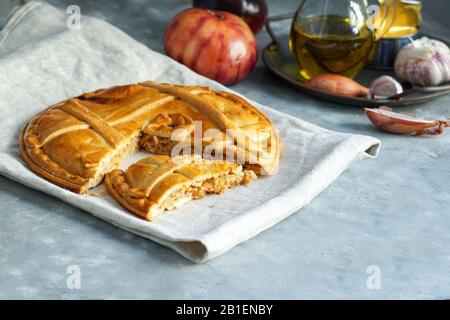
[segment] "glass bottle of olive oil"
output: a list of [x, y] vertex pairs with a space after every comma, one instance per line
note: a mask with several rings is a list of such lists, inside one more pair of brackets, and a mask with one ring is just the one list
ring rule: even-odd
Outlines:
[[321, 16], [306, 17], [294, 20], [291, 29], [290, 46], [293, 54], [299, 66], [299, 71], [301, 78], [308, 80], [317, 75], [325, 73], [329, 73], [338, 74], [352, 78], [357, 75], [364, 66], [366, 62], [372, 47], [374, 39], [372, 31], [367, 27], [366, 23], [338, 15], [325, 15]]

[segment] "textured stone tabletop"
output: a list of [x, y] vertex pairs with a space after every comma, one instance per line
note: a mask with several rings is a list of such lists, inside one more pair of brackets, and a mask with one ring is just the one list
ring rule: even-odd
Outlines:
[[[252, 76], [232, 88], [259, 102], [331, 130], [371, 135], [383, 141], [379, 158], [356, 164], [306, 207], [269, 230], [233, 249], [221, 257], [202, 265], [195, 265], [171, 250], [122, 230], [46, 195], [0, 176], [0, 298], [130, 298], [203, 299], [226, 298], [242, 299], [339, 298], [450, 298], [450, 131], [439, 137], [405, 137], [389, 135], [375, 130], [369, 123], [361, 109], [331, 104], [305, 96], [268, 73], [260, 61]], [[171, 0], [95, 1], [53, 0], [49, 2], [64, 9], [71, 4], [78, 4], [83, 14], [96, 16], [107, 20], [154, 50], [162, 52], [162, 38], [165, 25], [174, 14], [190, 5], [190, 1]], [[399, 109], [433, 119], [450, 115], [450, 95], [421, 105]], [[449, 40], [449, 29], [439, 23], [439, 13], [443, 8], [443, 1], [438, 1], [441, 8], [436, 13], [426, 10], [424, 31]], [[272, 15], [294, 10], [299, 1], [272, 1], [270, 8]], [[81, 271], [81, 289], [68, 289], [67, 281], [73, 266]], [[379, 276], [380, 289], [367, 286], [368, 277]], [[257, 37], [261, 49], [270, 41], [263, 30]], [[437, 1], [425, 0], [425, 4], [433, 5]]]

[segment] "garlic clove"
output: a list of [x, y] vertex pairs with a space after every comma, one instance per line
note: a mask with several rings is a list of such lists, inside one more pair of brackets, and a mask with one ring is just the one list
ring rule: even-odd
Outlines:
[[368, 98], [373, 99], [379, 99], [388, 98], [388, 97], [403, 93], [403, 87], [398, 81], [393, 78], [389, 76], [385, 75], [378, 78], [373, 81], [369, 89]]
[[[384, 131], [397, 134], [413, 134], [417, 135], [428, 134], [436, 135], [442, 133], [442, 129], [450, 125], [442, 121], [433, 121], [417, 118], [416, 116], [394, 112], [391, 108], [381, 107], [377, 109], [371, 109], [365, 108], [365, 113], [374, 126]], [[430, 129], [437, 126], [443, 126], [439, 129], [432, 130]]]

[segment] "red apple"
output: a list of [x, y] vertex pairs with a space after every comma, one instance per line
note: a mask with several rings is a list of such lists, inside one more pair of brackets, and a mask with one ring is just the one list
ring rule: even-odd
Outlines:
[[245, 78], [253, 69], [257, 61], [258, 51], [255, 37], [246, 23], [236, 15], [222, 11], [214, 11], [198, 8], [191, 8], [180, 13], [169, 22], [165, 34], [165, 51], [172, 58], [184, 64], [199, 74], [227, 85], [235, 83]]

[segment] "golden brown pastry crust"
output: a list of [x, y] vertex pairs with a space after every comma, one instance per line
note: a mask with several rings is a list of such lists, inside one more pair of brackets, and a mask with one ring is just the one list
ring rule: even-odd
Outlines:
[[[148, 82], [141, 83], [98, 90], [54, 105], [35, 116], [21, 132], [19, 144], [24, 159], [32, 170], [49, 181], [77, 193], [83, 193], [101, 182], [105, 174], [117, 168], [122, 159], [135, 152], [141, 140], [141, 147], [150, 151], [160, 153], [168, 153], [177, 144], [169, 140], [170, 129], [185, 128], [188, 136], [192, 135], [192, 122], [202, 121], [202, 130], [219, 129], [245, 156], [241, 161], [258, 173], [273, 174], [278, 166], [280, 150], [279, 138], [269, 119], [256, 108], [242, 98], [226, 92], [217, 92], [205, 87], [194, 87]], [[268, 137], [256, 138], [266, 140], [267, 146], [239, 144], [252, 136], [252, 130], [266, 130]], [[248, 164], [248, 159], [253, 154], [257, 154], [256, 164]], [[227, 128], [239, 133], [225, 134]], [[158, 120], [163, 123], [152, 127]], [[165, 117], [168, 122], [164, 125]]]
[[140, 217], [151, 221], [158, 215], [166, 210], [172, 210], [180, 206], [179, 201], [183, 203], [193, 199], [200, 199], [208, 193], [221, 193], [240, 184], [249, 185], [256, 177], [253, 171], [243, 170], [241, 165], [234, 163], [219, 162], [211, 160], [204, 160], [197, 156], [180, 157], [172, 158], [168, 156], [150, 156], [130, 166], [125, 172], [118, 169], [106, 174], [105, 185], [112, 196], [123, 206]]

